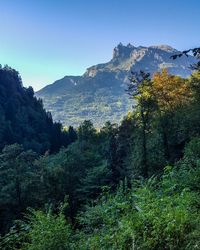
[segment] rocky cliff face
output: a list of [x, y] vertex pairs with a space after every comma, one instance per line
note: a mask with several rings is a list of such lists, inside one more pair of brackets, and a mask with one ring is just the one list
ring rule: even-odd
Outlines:
[[169, 73], [179, 75], [186, 78], [192, 71], [188, 68], [196, 60], [192, 57], [183, 57], [173, 60], [170, 57], [178, 52], [177, 50], [167, 45], [163, 45], [146, 47], [141, 46], [137, 47], [130, 44], [126, 46], [120, 43], [113, 51], [113, 57], [109, 62], [93, 66], [87, 69], [83, 76], [66, 76], [50, 85], [37, 92], [36, 96], [42, 98], [46, 109], [52, 112], [53, 118], [60, 121], [64, 124], [78, 126], [84, 119], [91, 119], [97, 127], [102, 126], [105, 121], [110, 120], [113, 122], [119, 122], [121, 119], [131, 107], [131, 102], [126, 95], [125, 90], [131, 71], [136, 71], [143, 70], [152, 74], [157, 71], [161, 71], [163, 68], [167, 68]]

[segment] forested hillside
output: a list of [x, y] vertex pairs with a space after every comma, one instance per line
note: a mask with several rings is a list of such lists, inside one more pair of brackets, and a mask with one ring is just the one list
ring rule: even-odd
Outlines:
[[[48, 151], [39, 152], [18, 140], [16, 144], [5, 145], [0, 154], [0, 219], [1, 229], [0, 248], [6, 250], [16, 249], [27, 250], [62, 250], [79, 249], [83, 250], [94, 249], [145, 249], [149, 250], [174, 249], [200, 249], [200, 163], [200, 64], [193, 65], [193, 72], [187, 79], [171, 74], [165, 69], [160, 72], [155, 72], [152, 78], [148, 72], [139, 71], [133, 72], [127, 87], [127, 97], [132, 101], [134, 106], [133, 110], [126, 115], [120, 125], [106, 122], [102, 128], [97, 130], [89, 119], [84, 121], [75, 131], [71, 126], [68, 131], [63, 132], [66, 136], [63, 140], [63, 146], [58, 152]], [[47, 115], [38, 101], [34, 98], [31, 91], [30, 103], [34, 102], [39, 105], [44, 115]], [[28, 94], [29, 90], [24, 89], [19, 85], [19, 89]], [[199, 50], [194, 50], [195, 56], [199, 57]], [[2, 68], [2, 74], [8, 70]], [[17, 130], [20, 136], [21, 130]]]
[[20, 75], [17, 71], [7, 66], [3, 67], [0, 67], [0, 150], [6, 145], [14, 143], [18, 143], [23, 145], [25, 149], [31, 149], [39, 153], [43, 153], [48, 150], [52, 152], [57, 151], [63, 145], [68, 145], [66, 140], [67, 134], [62, 129], [62, 125], [59, 123], [53, 123], [51, 114], [45, 111], [43, 107], [42, 100], [37, 100], [34, 96], [34, 92], [32, 87], [26, 88], [23, 87]]

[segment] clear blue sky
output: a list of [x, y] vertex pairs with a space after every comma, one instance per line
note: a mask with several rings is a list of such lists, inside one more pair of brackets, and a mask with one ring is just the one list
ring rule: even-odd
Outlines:
[[7, 64], [17, 69], [21, 74], [25, 86], [31, 85], [37, 90], [46, 85], [66, 75], [78, 75], [83, 74], [86, 68], [95, 64], [108, 61], [111, 57], [113, 48], [120, 42], [125, 44], [130, 43], [137, 46], [144, 45], [168, 44], [180, 50], [186, 49], [200, 45], [200, 0], [80, 0], [6, 0], [0, 2], [0, 62], [2, 65]]

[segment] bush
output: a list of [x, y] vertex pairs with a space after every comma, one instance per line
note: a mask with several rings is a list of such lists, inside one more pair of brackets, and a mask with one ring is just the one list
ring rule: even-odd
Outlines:
[[[200, 220], [200, 216], [198, 210], [200, 204], [199, 199], [199, 195], [190, 189], [187, 183], [187, 187], [179, 186], [179, 176], [181, 179], [184, 175], [179, 175], [181, 171], [176, 168], [167, 167], [163, 176], [160, 181], [156, 178], [152, 178], [142, 184], [134, 183], [132, 190], [122, 190], [122, 185], [116, 194], [107, 194], [100, 199], [94, 207], [87, 207], [86, 212], [81, 214], [79, 219], [84, 229], [84, 233], [79, 233], [80, 239], [80, 249], [133, 249], [133, 245], [137, 249], [156, 249], [200, 249], [200, 234], [199, 230]], [[192, 173], [184, 170], [185, 178]]]
[[72, 249], [71, 241], [72, 231], [70, 226], [67, 222], [61, 209], [57, 215], [52, 213], [51, 209], [48, 210], [48, 212], [38, 211], [30, 209], [28, 214], [26, 216], [24, 221], [18, 221], [15, 226], [11, 228], [10, 232], [1, 239], [0, 247], [4, 250], [12, 250], [16, 249], [25, 250], [68, 250]]
[[61, 250], [68, 250], [70, 249], [70, 245], [71, 229], [69, 225], [66, 221], [64, 216], [62, 212], [58, 212], [60, 213], [58, 215], [54, 215], [50, 209], [47, 213], [45, 213], [41, 211], [37, 211], [31, 210], [31, 212], [28, 216], [29, 223], [30, 229], [28, 234], [29, 242], [24, 245], [22, 249], [33, 250], [56, 250], [54, 249]]

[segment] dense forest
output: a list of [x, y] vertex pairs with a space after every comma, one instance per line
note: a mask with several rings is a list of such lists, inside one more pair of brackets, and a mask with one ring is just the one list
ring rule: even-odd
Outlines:
[[[71, 127], [64, 129], [61, 124], [53, 122], [50, 114], [43, 109], [42, 101], [35, 98], [32, 88], [23, 88], [19, 74], [7, 66], [0, 69], [0, 144], [1, 148], [0, 159], [0, 249], [9, 250], [19, 249], [24, 250], [117, 249], [156, 249], [200, 249], [200, 89], [200, 64], [195, 64], [193, 74], [186, 79], [168, 73], [165, 69], [161, 72], [156, 72], [151, 79], [148, 73], [142, 72], [132, 73], [127, 89], [127, 97], [133, 101], [133, 110], [126, 115], [120, 125], [107, 122], [102, 128], [97, 130], [89, 120], [84, 121], [76, 130]], [[194, 55], [198, 57], [199, 51], [194, 50]]]
[[60, 146], [67, 146], [71, 141], [67, 132], [62, 130], [62, 125], [59, 123], [53, 123], [52, 118], [50, 113], [45, 111], [43, 107], [42, 100], [37, 100], [34, 94], [32, 87], [26, 88], [23, 87], [21, 77], [17, 71], [7, 66], [3, 67], [0, 64], [0, 149], [2, 150], [5, 145], [16, 143], [23, 145], [25, 150], [31, 149], [36, 152], [41, 154], [49, 150], [53, 153], [59, 150]]

